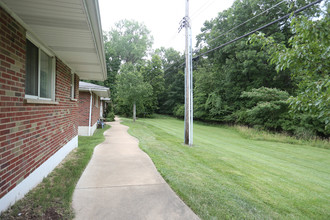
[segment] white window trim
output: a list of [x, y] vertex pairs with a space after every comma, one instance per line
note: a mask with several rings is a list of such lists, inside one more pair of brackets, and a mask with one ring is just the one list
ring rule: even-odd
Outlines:
[[[55, 93], [56, 73], [56, 61], [54, 53], [53, 53], [45, 47], [38, 41], [28, 32], [26, 34], [26, 39], [28, 40], [35, 45], [38, 49], [38, 92], [38, 96], [31, 95], [27, 94], [25, 94], [25, 99], [35, 99], [47, 101], [55, 101]], [[40, 66], [41, 60], [40, 62], [41, 56], [41, 50], [49, 56], [51, 57], [52, 63], [52, 75], [51, 80], [52, 78], [51, 87], [51, 98], [46, 98], [40, 97]]]
[[75, 92], [74, 90], [75, 90], [74, 74], [72, 71], [71, 73], [71, 94], [70, 95], [72, 100], [76, 98], [74, 96]]
[[98, 107], [98, 96], [95, 92], [95, 106]]
[[26, 34], [26, 38], [30, 41], [36, 46], [44, 51], [47, 55], [51, 57], [55, 57], [55, 54], [51, 51], [39, 41], [34, 37], [33, 36], [31, 33], [27, 32]]
[[77, 102], [77, 99], [75, 97], [75, 85], [76, 87], [75, 80], [75, 74], [72, 70], [71, 72], [72, 76], [71, 77], [71, 83], [70, 87], [71, 89], [70, 100], [73, 101]]

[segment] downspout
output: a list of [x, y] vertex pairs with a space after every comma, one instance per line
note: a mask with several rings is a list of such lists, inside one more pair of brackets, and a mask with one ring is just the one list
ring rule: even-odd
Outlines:
[[91, 132], [91, 124], [92, 110], [92, 104], [93, 98], [92, 94], [91, 89], [89, 89], [90, 95], [91, 93], [90, 100], [90, 104], [89, 119], [89, 125], [88, 136], [90, 136]]

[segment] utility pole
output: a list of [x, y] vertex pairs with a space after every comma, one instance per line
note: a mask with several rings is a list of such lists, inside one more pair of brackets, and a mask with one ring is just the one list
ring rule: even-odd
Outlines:
[[183, 27], [185, 27], [185, 55], [186, 59], [185, 72], [185, 104], [184, 131], [184, 143], [187, 145], [192, 146], [193, 144], [193, 88], [192, 65], [192, 45], [191, 26], [191, 22], [189, 16], [189, 0], [186, 0], [186, 5], [185, 16], [183, 19], [180, 24], [179, 30], [180, 32]]

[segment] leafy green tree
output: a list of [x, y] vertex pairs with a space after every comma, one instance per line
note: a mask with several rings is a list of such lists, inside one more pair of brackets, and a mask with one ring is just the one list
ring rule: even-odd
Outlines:
[[137, 120], [136, 119], [136, 108], [138, 105], [143, 112], [144, 105], [146, 101], [152, 93], [152, 88], [148, 82], [144, 82], [142, 74], [136, 70], [136, 68], [132, 63], [127, 63], [121, 66], [120, 73], [117, 77], [117, 95], [121, 113], [129, 115], [128, 109], [132, 109], [133, 121]]
[[141, 59], [145, 57], [153, 42], [153, 38], [150, 34], [150, 32], [145, 25], [136, 21], [132, 20], [125, 20], [118, 21], [115, 25], [115, 27], [106, 33], [106, 38], [109, 45], [107, 48], [111, 48], [115, 53], [111, 53], [117, 57], [122, 62], [131, 63], [135, 64], [141, 61]]
[[[298, 18], [293, 18], [291, 26], [294, 34], [289, 40], [287, 45], [277, 42], [271, 37], [267, 37], [262, 33], [251, 37], [251, 42], [261, 42], [270, 55], [271, 63], [276, 64], [276, 70], [280, 71], [284, 69], [288, 69], [292, 72], [292, 76], [298, 86], [297, 95], [290, 97], [289, 101], [291, 112], [295, 115], [302, 113], [307, 113], [324, 123], [324, 133], [329, 134], [330, 130], [329, 122], [330, 118], [330, 79], [329, 75], [330, 67], [330, 32], [329, 34], [330, 18], [329, 13], [326, 13], [321, 19], [317, 20], [309, 19], [303, 16]], [[329, 7], [326, 9], [329, 11]]]
[[153, 39], [149, 31], [144, 24], [139, 23], [133, 20], [121, 20], [115, 24], [115, 27], [109, 31], [104, 33], [105, 51], [107, 70], [107, 79], [103, 82], [104, 86], [110, 87], [112, 102], [115, 112], [123, 111], [125, 105], [123, 105], [122, 100], [118, 97], [117, 86], [117, 77], [122, 64], [126, 63], [130, 63], [134, 65], [141, 63], [144, 57], [146, 57], [148, 51], [152, 45]]
[[157, 110], [159, 105], [158, 102], [159, 99], [161, 94], [164, 90], [164, 72], [162, 68], [162, 62], [159, 56], [155, 54], [156, 55], [153, 55], [151, 59], [146, 62], [146, 65], [142, 66], [140, 70], [144, 79], [144, 81], [150, 84], [152, 88], [152, 96], [150, 96], [149, 106], [148, 104], [146, 111], [152, 114], [153, 113]]
[[174, 114], [174, 113], [178, 107], [183, 106], [184, 102], [184, 71], [176, 68], [174, 70], [168, 71], [167, 70], [165, 81], [168, 84], [164, 84], [167, 86], [166, 93], [166, 97], [165, 101], [163, 101], [161, 106], [162, 108], [162, 112], [168, 114]]
[[177, 61], [182, 60], [183, 62], [183, 60], [179, 52], [172, 48], [168, 48], [162, 47], [160, 48], [155, 50], [154, 54], [159, 56], [162, 62], [162, 66], [164, 70], [169, 68], [173, 65], [176, 64]]
[[289, 98], [289, 94], [285, 91], [280, 90], [275, 88], [270, 88], [262, 87], [257, 89], [253, 89], [248, 92], [242, 92], [241, 98], [245, 98], [251, 100], [250, 105], [246, 110], [240, 112], [244, 114], [243, 121], [250, 125], [257, 126], [263, 128], [271, 129], [276, 130], [283, 130], [283, 123], [286, 123], [286, 120], [290, 120], [287, 117], [287, 111], [288, 107], [287, 100]]
[[201, 60], [197, 69], [193, 72], [195, 81], [194, 85], [194, 117], [197, 118], [209, 120], [216, 120], [226, 114], [228, 110], [228, 105], [224, 103], [221, 95], [225, 92], [223, 88], [223, 76], [211, 62], [210, 64], [210, 60]]
[[182, 63], [184, 62], [184, 58], [182, 54], [172, 48], [165, 48], [163, 47], [155, 50], [155, 54], [159, 56], [162, 62], [162, 68], [164, 72], [164, 88], [163, 92], [159, 96], [159, 108], [158, 112], [165, 114], [174, 114], [179, 106], [181, 106], [184, 102], [184, 76]]
[[[275, 65], [271, 65], [268, 60], [269, 56], [266, 52], [261, 49], [262, 44], [254, 45], [248, 44], [243, 40], [231, 44], [219, 50], [216, 50], [200, 58], [194, 73], [196, 79], [194, 91], [195, 101], [195, 116], [204, 119], [228, 121], [232, 122], [236, 121], [235, 112], [243, 108], [248, 100], [241, 98], [242, 92], [261, 87], [279, 88], [290, 93], [294, 91], [289, 71], [276, 72]], [[198, 47], [201, 47], [200, 53], [220, 45], [249, 32], [288, 13], [291, 10], [289, 5], [284, 3], [280, 4], [275, 8], [264, 13], [250, 21], [249, 19], [280, 2], [272, 0], [241, 0], [235, 2], [229, 9], [219, 13], [217, 17], [204, 23], [201, 34], [197, 36]], [[266, 34], [273, 36], [276, 41], [286, 41], [291, 35], [288, 21], [284, 21], [278, 25], [273, 25], [262, 31]], [[239, 26], [239, 28], [234, 29], [232, 28]]]
[[105, 32], [103, 36], [104, 38], [105, 54], [106, 62], [107, 74], [107, 78], [104, 82], [103, 85], [109, 88], [110, 88], [110, 90], [112, 95], [116, 94], [115, 87], [116, 89], [116, 76], [120, 68], [121, 62], [120, 58], [117, 51], [112, 47], [113, 43], [106, 33]]

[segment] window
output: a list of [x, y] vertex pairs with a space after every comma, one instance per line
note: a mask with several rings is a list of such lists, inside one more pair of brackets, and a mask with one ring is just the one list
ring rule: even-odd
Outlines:
[[72, 73], [71, 80], [71, 88], [70, 92], [71, 96], [71, 99], [75, 99], [75, 80], [74, 73]]
[[98, 106], [98, 96], [95, 94], [93, 94], [94, 102], [94, 104], [97, 108]]
[[94, 93], [93, 92], [93, 96], [94, 104], [93, 102], [94, 106], [97, 106], [97, 95]]
[[54, 91], [55, 73], [54, 69], [55, 67], [54, 58], [50, 56], [44, 51], [38, 47], [33, 43], [27, 39], [26, 54], [26, 76], [25, 93], [25, 97], [28, 98], [54, 100], [55, 96]]

